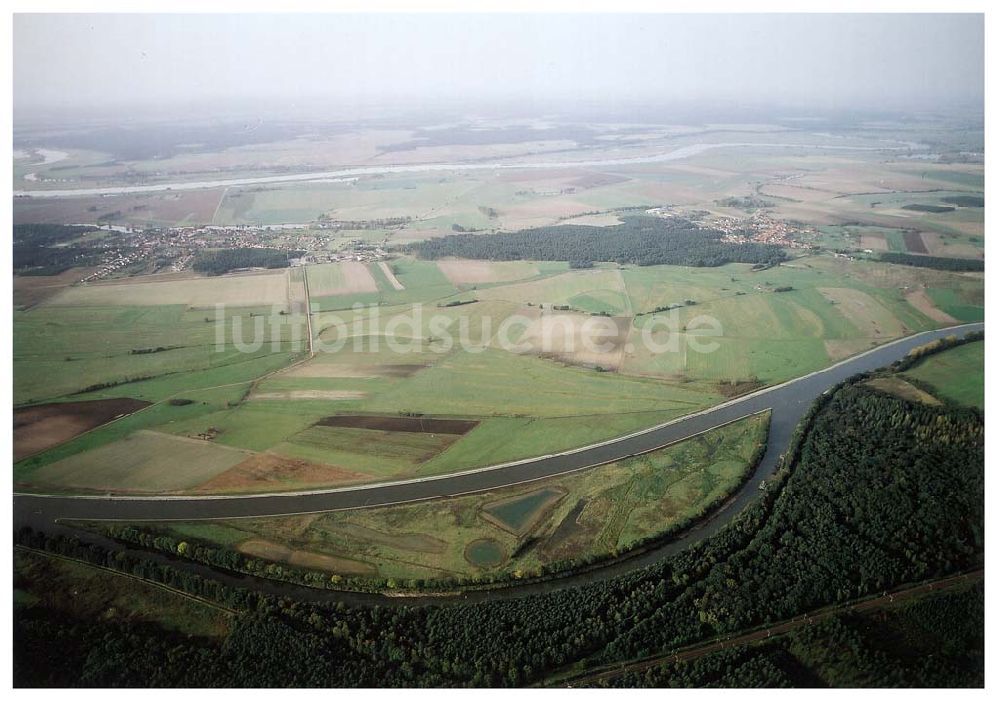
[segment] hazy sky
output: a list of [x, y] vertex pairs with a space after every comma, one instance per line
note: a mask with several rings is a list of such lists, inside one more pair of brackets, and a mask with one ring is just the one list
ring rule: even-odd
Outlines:
[[537, 99], [640, 100], [654, 103], [711, 99], [833, 108], [931, 106], [980, 101], [983, 89], [983, 23], [980, 15], [148, 15], [21, 15], [14, 17], [14, 98], [16, 115], [43, 107], [70, 110], [114, 103], [179, 103], [253, 99], [269, 102], [318, 98], [372, 102], [412, 97], [420, 100]]

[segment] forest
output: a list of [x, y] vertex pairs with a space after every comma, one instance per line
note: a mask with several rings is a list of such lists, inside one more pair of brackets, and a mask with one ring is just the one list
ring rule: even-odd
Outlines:
[[888, 263], [950, 271], [984, 271], [985, 263], [983, 259], [969, 259], [918, 255], [896, 252], [884, 252], [879, 255], [880, 260]]
[[75, 266], [88, 266], [98, 264], [106, 250], [99, 247], [64, 244], [93, 231], [94, 227], [86, 226], [26, 223], [13, 225], [13, 268], [15, 273], [21, 275], [55, 275]]
[[784, 687], [982, 687], [984, 679], [984, 588], [981, 582], [959, 590], [926, 596], [899, 606], [889, 606], [867, 614], [846, 612], [798, 629], [761, 645], [740, 645], [687, 662], [669, 663], [595, 682], [593, 686], [630, 687], [729, 687], [733, 688]]
[[212, 275], [220, 275], [234, 270], [254, 268], [265, 268], [270, 269], [287, 267], [289, 258], [300, 257], [304, 252], [269, 248], [232, 248], [221, 250], [203, 250], [198, 253], [192, 265], [194, 270]]
[[[868, 387], [859, 375], [819, 398], [797, 431], [776, 475], [761, 485], [759, 498], [716, 534], [674, 556], [624, 575], [532, 596], [443, 606], [354, 606], [343, 603], [306, 603], [231, 588], [171, 565], [154, 564], [138, 551], [91, 546], [72, 540], [22, 531], [19, 542], [156, 579], [239, 609], [236, 627], [220, 646], [113, 623], [83, 624], [28, 608], [16, 611], [15, 638], [24, 657], [15, 666], [15, 683], [50, 683], [54, 677], [91, 685], [134, 685], [495, 686], [524, 686], [578, 662], [588, 667], [653, 655], [751, 627], [764, 626], [822, 607], [981, 567], [984, 548], [984, 422], [978, 409], [912, 403]], [[781, 663], [753, 662], [731, 681], [779, 681]], [[855, 668], [870, 673], [885, 666], [877, 648], [859, 648]], [[964, 676], [976, 678], [976, 658], [945, 681]], [[836, 665], [816, 663], [836, 683]], [[851, 647], [851, 623], [842, 641]]]
[[13, 240], [15, 245], [22, 245], [49, 246], [78, 238], [89, 232], [95, 231], [93, 227], [84, 225], [68, 225], [23, 223], [13, 225]]
[[984, 196], [960, 195], [955, 196], [949, 196], [941, 198], [941, 201], [947, 203], [961, 207], [983, 208], [985, 204]]
[[438, 259], [446, 257], [494, 260], [573, 261], [578, 263], [591, 262], [612, 262], [645, 266], [666, 264], [702, 267], [711, 267], [733, 262], [759, 264], [774, 264], [786, 258], [783, 249], [777, 245], [724, 242], [720, 231], [701, 228], [683, 218], [673, 217], [625, 216], [620, 224], [602, 227], [578, 225], [560, 225], [487, 235], [455, 234], [407, 245], [403, 250], [427, 259]]

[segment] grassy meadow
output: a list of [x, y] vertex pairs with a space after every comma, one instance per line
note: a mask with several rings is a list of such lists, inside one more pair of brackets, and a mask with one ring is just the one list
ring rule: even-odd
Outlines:
[[905, 376], [929, 386], [937, 396], [949, 402], [977, 407], [982, 410], [984, 406], [985, 384], [985, 341], [969, 343], [929, 356], [905, 372]]

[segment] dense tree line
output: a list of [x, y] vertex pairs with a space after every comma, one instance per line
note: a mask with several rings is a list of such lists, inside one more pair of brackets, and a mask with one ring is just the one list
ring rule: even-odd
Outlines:
[[13, 225], [13, 268], [15, 273], [21, 275], [54, 275], [76, 266], [93, 266], [100, 262], [107, 250], [92, 246], [64, 244], [93, 231], [94, 227], [47, 224], [35, 224], [27, 223]]
[[[797, 433], [776, 477], [762, 485], [760, 498], [710, 538], [678, 554], [619, 577], [525, 597], [443, 606], [371, 607], [311, 604], [246, 594], [245, 619], [261, 619], [260, 628], [275, 629], [275, 638], [230, 636], [205, 671], [201, 684], [230, 683], [235, 662], [254, 663], [251, 683], [284, 685], [288, 667], [273, 651], [298, 652], [287, 639], [301, 638], [313, 652], [297, 664], [308, 681], [328, 685], [522, 685], [575, 662], [598, 664], [647, 656], [727, 633], [790, 618], [822, 606], [888, 590], [902, 583], [939, 577], [983, 564], [983, 418], [975, 409], [917, 405], [862, 385], [858, 376], [820, 398]], [[762, 671], [765, 682], [777, 682], [778, 676], [752, 664], [746, 672]], [[78, 647], [109, 648], [108, 643], [87, 641]], [[737, 673], [732, 681], [750, 681]], [[63, 638], [50, 647], [63, 648]]]
[[265, 268], [270, 269], [287, 267], [289, 258], [300, 257], [304, 252], [269, 248], [233, 248], [220, 250], [204, 250], [198, 253], [192, 265], [194, 270], [214, 275], [223, 274], [232, 270], [252, 268]]
[[236, 617], [230, 633], [221, 644], [207, 639], [194, 639], [147, 624], [117, 623], [105, 620], [84, 622], [32, 607], [18, 612], [14, 627], [14, 685], [20, 687], [278, 687], [376, 686], [357, 669], [343, 643], [334, 636], [292, 626], [264, 610]]
[[426, 259], [438, 259], [450, 256], [473, 259], [613, 262], [646, 265], [668, 264], [704, 267], [736, 262], [758, 264], [773, 264], [786, 258], [784, 251], [780, 246], [757, 243], [729, 243], [722, 241], [722, 232], [701, 228], [682, 218], [667, 218], [643, 216], [627, 216], [621, 224], [602, 227], [578, 225], [562, 225], [487, 235], [456, 234], [412, 244], [404, 248]]
[[380, 218], [368, 220], [335, 220], [324, 214], [316, 218], [322, 229], [351, 230], [369, 230], [398, 228], [412, 221], [412, 216]]
[[[685, 631], [693, 639], [773, 621], [824, 605], [883, 591], [900, 583], [940, 576], [978, 564], [983, 551], [983, 424], [981, 414], [972, 409], [943, 409], [913, 404], [859, 385], [850, 385], [834, 393], [811, 427], [795, 471], [790, 474], [769, 515], [746, 546], [719, 551], [714, 544], [676, 559], [671, 579], [690, 582], [690, 588], [662, 609], [660, 618], [651, 618], [611, 644], [609, 650], [624, 655], [647, 650], [651, 642], [672, 646]], [[697, 582], [689, 575], [709, 569]]]
[[907, 204], [900, 207], [905, 210], [938, 214], [955, 211], [955, 207], [930, 204]]
[[13, 225], [13, 241], [15, 246], [22, 245], [49, 246], [76, 239], [89, 232], [95, 231], [95, 227], [87, 226], [49, 224], [23, 223]]
[[770, 645], [766, 646], [739, 646], [708, 655], [689, 662], [667, 663], [592, 683], [596, 687], [637, 688], [786, 688], [802, 684], [793, 679], [795, 666], [794, 659], [780, 647]]
[[879, 255], [880, 260], [888, 263], [950, 271], [984, 271], [985, 263], [983, 259], [973, 259], [942, 257], [893, 252], [885, 252]]
[[958, 196], [949, 196], [941, 198], [941, 201], [947, 203], [961, 207], [983, 208], [985, 204], [984, 196], [956, 195]]
[[844, 687], [983, 687], [984, 589], [980, 584], [961, 591], [928, 596], [901, 606], [892, 606], [871, 614], [844, 613], [836, 617], [793, 632], [781, 644], [811, 666], [828, 684]]
[[914, 348], [903, 358], [893, 363], [889, 368], [892, 372], [897, 373], [908, 370], [928, 356], [971, 342], [982, 341], [985, 336], [984, 331], [968, 332], [964, 337], [960, 338], [956, 335], [942, 337]]
[[52, 247], [37, 246], [33, 245], [15, 245], [12, 250], [13, 267], [15, 274], [37, 276], [56, 275], [72, 267], [95, 266], [101, 263], [105, 250], [91, 247], [74, 246]]
[[687, 662], [670, 662], [596, 682], [593, 686], [634, 687], [781, 687], [983, 687], [984, 588], [981, 584], [961, 591], [928, 596], [898, 607], [892, 605], [871, 614], [841, 613], [762, 644], [737, 646]]

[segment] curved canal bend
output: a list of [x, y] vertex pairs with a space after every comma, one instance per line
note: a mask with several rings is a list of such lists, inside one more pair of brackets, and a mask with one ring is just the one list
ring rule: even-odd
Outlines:
[[[724, 507], [679, 537], [649, 550], [572, 575], [508, 587], [468, 591], [453, 595], [402, 598], [375, 594], [316, 589], [242, 575], [223, 573], [202, 565], [143, 551], [143, 556], [201, 574], [228, 584], [305, 601], [339, 601], [361, 605], [380, 604], [412, 605], [449, 602], [468, 603], [489, 599], [525, 596], [600, 580], [637, 569], [676, 553], [717, 532], [757, 496], [759, 483], [772, 475], [782, 454], [786, 451], [794, 429], [817, 397], [851, 376], [884, 367], [904, 357], [912, 348], [944, 337], [984, 331], [984, 323], [972, 323], [919, 333], [865, 352], [822, 370], [629, 436], [570, 452], [439, 477], [304, 493], [205, 497], [127, 497], [14, 495], [14, 527], [26, 525], [43, 532], [76, 533], [72, 528], [55, 523], [61, 519], [141, 521], [199, 520], [282, 515], [331, 511], [419, 501], [483, 491], [565, 474], [650, 451], [702, 433], [713, 428], [768, 409], [772, 411], [767, 450], [753, 475]], [[103, 537], [85, 533], [85, 540], [122, 548]]]

